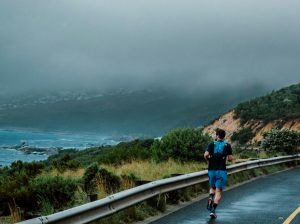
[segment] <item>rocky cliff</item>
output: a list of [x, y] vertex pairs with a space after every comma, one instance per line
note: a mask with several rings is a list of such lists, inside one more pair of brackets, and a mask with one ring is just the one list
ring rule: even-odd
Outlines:
[[251, 129], [255, 135], [249, 143], [256, 143], [262, 140], [263, 136], [263, 133], [267, 132], [274, 128], [287, 129], [296, 131], [300, 132], [300, 118], [285, 120], [278, 119], [268, 122], [257, 120], [251, 120], [245, 123], [246, 124], [241, 124], [240, 118], [235, 118], [234, 114], [234, 110], [231, 110], [223, 115], [212, 123], [204, 128], [205, 132], [211, 135], [214, 135], [214, 130], [217, 128], [221, 128], [227, 131], [227, 135], [226, 139], [230, 142], [230, 138], [234, 132], [238, 132], [240, 130], [244, 128], [251, 128]]

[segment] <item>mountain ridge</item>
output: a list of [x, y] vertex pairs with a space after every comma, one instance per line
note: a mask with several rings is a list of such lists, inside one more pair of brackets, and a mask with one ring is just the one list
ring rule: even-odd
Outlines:
[[[204, 132], [213, 135], [215, 128], [224, 128], [227, 132], [227, 139], [232, 142], [230, 139], [233, 134], [249, 127], [254, 135], [249, 141], [248, 143], [257, 144], [263, 139], [263, 134], [275, 128], [282, 129], [280, 130], [286, 129], [300, 132], [300, 83], [292, 85], [273, 92], [264, 96], [240, 103], [234, 108], [222, 115], [210, 124], [204, 127]], [[243, 117], [240, 115], [244, 112], [247, 116]], [[272, 100], [272, 104], [268, 104], [268, 100]], [[268, 111], [265, 111], [260, 108], [267, 108]], [[240, 111], [242, 107], [246, 111]], [[291, 112], [291, 107], [293, 114], [288, 112]], [[279, 113], [277, 108], [280, 108]], [[246, 110], [249, 108], [250, 112]], [[284, 109], [284, 105], [287, 105]]]

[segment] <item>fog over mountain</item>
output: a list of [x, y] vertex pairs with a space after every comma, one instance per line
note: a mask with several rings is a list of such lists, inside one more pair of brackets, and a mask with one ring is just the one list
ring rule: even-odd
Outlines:
[[242, 100], [247, 99], [257, 94], [261, 93], [265, 90], [258, 85], [238, 90], [239, 94], [235, 94], [231, 91], [223, 92], [218, 91], [209, 95], [205, 94], [193, 94], [189, 95], [175, 94], [171, 91], [161, 90], [163, 89], [133, 91], [123, 90], [107, 92], [100, 94], [96, 94], [92, 92], [56, 92], [55, 94], [35, 95], [28, 95], [6, 99], [0, 99], [0, 127], [38, 129], [48, 131], [53, 131], [77, 133], [78, 132], [95, 133], [117, 137], [126, 135], [140, 137], [151, 137], [160, 136], [170, 130], [179, 127], [198, 127], [206, 124]]
[[[150, 91], [166, 95], [166, 103], [175, 99], [193, 99], [197, 108], [204, 107], [211, 102], [212, 96], [216, 96], [221, 104], [226, 105], [222, 110], [237, 102], [237, 98], [241, 99], [257, 96], [282, 87], [299, 82], [300, 72], [300, 2], [295, 0], [280, 1], [280, 0], [253, 1], [239, 0], [218, 1], [212, 0], [199, 1], [195, 0], [185, 1], [174, 0], [158, 1], [118, 0], [114, 1], [80, 0], [43, 1], [29, 0], [24, 1], [1, 0], [0, 5], [0, 98], [5, 100], [34, 95], [40, 98], [46, 95], [69, 91], [73, 93], [95, 91], [96, 94], [122, 90], [131, 91]], [[187, 101], [175, 101], [177, 106]]]

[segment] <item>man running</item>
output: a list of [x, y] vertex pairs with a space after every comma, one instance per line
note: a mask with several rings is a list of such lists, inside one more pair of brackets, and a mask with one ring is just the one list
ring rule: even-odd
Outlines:
[[210, 215], [212, 219], [217, 218], [216, 209], [220, 201], [222, 195], [222, 191], [226, 185], [227, 177], [226, 164], [226, 160], [231, 161], [233, 160], [232, 149], [230, 144], [224, 140], [226, 132], [222, 129], [217, 128], [216, 131], [216, 141], [209, 143], [208, 147], [204, 154], [204, 158], [208, 161], [208, 172], [210, 189], [209, 194], [207, 209], [211, 211]]

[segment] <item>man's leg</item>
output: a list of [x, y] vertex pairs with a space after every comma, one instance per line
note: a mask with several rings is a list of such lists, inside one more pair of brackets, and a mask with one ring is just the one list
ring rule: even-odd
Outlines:
[[210, 212], [211, 211], [213, 204], [215, 193], [215, 172], [213, 171], [208, 171], [209, 181], [209, 183], [210, 187], [208, 200], [207, 204], [207, 208]]
[[214, 204], [213, 204], [210, 216], [213, 218], [216, 218], [216, 209], [218, 205], [220, 202], [222, 195], [222, 191], [225, 187], [227, 180], [227, 172], [225, 171], [220, 171], [217, 173], [216, 182], [216, 189], [215, 193]]
[[209, 198], [213, 201], [214, 201], [215, 195], [215, 190], [216, 188], [214, 187], [210, 187]]
[[207, 205], [207, 209], [211, 211], [211, 210], [213, 206], [215, 194], [215, 189], [214, 187], [210, 187], [209, 196]]
[[222, 190], [220, 188], [216, 188], [214, 202], [212, 206], [212, 207], [210, 215], [213, 218], [217, 218], [216, 211], [215, 211], [221, 199], [222, 195]]
[[214, 203], [218, 204], [220, 202], [222, 195], [222, 190], [218, 188], [216, 188], [215, 194]]

